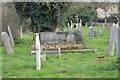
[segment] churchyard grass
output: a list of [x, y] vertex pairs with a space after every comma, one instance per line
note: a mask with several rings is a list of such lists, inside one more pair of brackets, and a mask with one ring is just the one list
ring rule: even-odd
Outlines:
[[[106, 56], [107, 53], [108, 55], [108, 44], [110, 35], [110, 31], [103, 31], [103, 35], [99, 35], [94, 38], [96, 39], [88, 39], [90, 38], [89, 33], [90, 32], [88, 27], [83, 27], [83, 29], [85, 44], [90, 48], [95, 49], [101, 53], [99, 53], [95, 54], [91, 52], [84, 52], [83, 54], [75, 53], [72, 54], [70, 53], [62, 55], [60, 60], [58, 57], [58, 55], [47, 55], [47, 59], [46, 61], [42, 61], [42, 67], [40, 71], [38, 70], [36, 70], [36, 65], [35, 56], [31, 56], [30, 53], [32, 49], [32, 45], [34, 42], [31, 35], [24, 33], [23, 38], [23, 39], [16, 40], [15, 43], [22, 42], [19, 44], [14, 45], [15, 53], [11, 55], [7, 55], [3, 47], [2, 56], [2, 77], [7, 78], [117, 78], [118, 76], [118, 70], [114, 67], [118, 65], [115, 62], [117, 58], [117, 54], [115, 50], [115, 56]], [[99, 56], [105, 56], [106, 61], [99, 61], [97, 57]], [[100, 27], [93, 27], [93, 29], [98, 30], [98, 28], [102, 28]], [[25, 43], [27, 39], [30, 44]], [[65, 30], [68, 30], [68, 28], [65, 28]]]

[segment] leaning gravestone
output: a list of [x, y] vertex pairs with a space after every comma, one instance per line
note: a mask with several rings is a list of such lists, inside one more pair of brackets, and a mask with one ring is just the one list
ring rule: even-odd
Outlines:
[[102, 29], [98, 29], [100, 30], [98, 31], [101, 36], [102, 33]]
[[114, 54], [114, 50], [115, 44], [116, 42], [117, 53], [118, 51], [118, 25], [117, 27], [114, 23], [113, 26], [111, 28], [110, 40], [109, 47], [108, 55], [113, 55]]
[[9, 35], [5, 32], [2, 32], [1, 35], [1, 40], [4, 46], [7, 53], [8, 54], [13, 54], [14, 52], [13, 46], [12, 45], [10, 41]]
[[12, 34], [10, 27], [9, 25], [8, 27], [8, 31], [10, 38], [10, 40], [13, 46], [14, 46], [14, 40]]
[[118, 29], [118, 56], [120, 59], [120, 26]]

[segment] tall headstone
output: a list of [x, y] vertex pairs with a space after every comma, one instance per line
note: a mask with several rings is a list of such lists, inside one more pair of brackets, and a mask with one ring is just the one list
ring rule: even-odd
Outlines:
[[68, 24], [69, 32], [71, 29], [71, 27], [69, 23]]
[[41, 69], [41, 61], [40, 56], [41, 58], [41, 53], [40, 44], [39, 33], [36, 33], [36, 69], [39, 70]]
[[88, 27], [88, 24], [86, 22], [85, 26]]
[[79, 24], [80, 32], [83, 38], [83, 34], [82, 25], [82, 21], [81, 19]]
[[78, 28], [79, 24], [77, 22], [76, 24], [76, 30], [78, 30]]
[[10, 40], [13, 46], [14, 46], [14, 41], [13, 36], [9, 25], [8, 27], [8, 31], [10, 38]]
[[94, 29], [93, 31], [92, 26], [90, 26], [90, 39], [94, 39]]
[[120, 26], [118, 29], [118, 58], [120, 58]]
[[22, 32], [22, 28], [20, 28], [20, 38], [23, 38]]
[[109, 45], [108, 55], [113, 55], [114, 53], [114, 49], [116, 43], [117, 53], [118, 51], [118, 25], [117, 27], [114, 23], [113, 26], [111, 28], [110, 40]]
[[7, 53], [8, 54], [13, 54], [14, 52], [13, 46], [12, 45], [10, 41], [9, 35], [5, 32], [2, 32], [1, 35], [1, 40], [4, 46]]
[[70, 31], [72, 31], [73, 25], [72, 20], [71, 23]]

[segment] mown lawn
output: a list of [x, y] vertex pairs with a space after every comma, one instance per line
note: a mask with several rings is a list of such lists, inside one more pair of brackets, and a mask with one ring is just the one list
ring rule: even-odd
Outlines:
[[[95, 49], [99, 51], [100, 52], [99, 54], [95, 54], [90, 52], [87, 52], [83, 54], [75, 53], [72, 54], [70, 53], [62, 55], [62, 59], [60, 59], [59, 60], [58, 55], [47, 55], [47, 60], [42, 62], [42, 69], [39, 71], [36, 70], [36, 67], [35, 56], [31, 56], [30, 53], [32, 49], [32, 44], [35, 42], [33, 41], [32, 40], [32, 36], [29, 34], [24, 34], [23, 39], [20, 39], [14, 42], [21, 43], [16, 45], [15, 44], [14, 50], [15, 48], [15, 54], [11, 55], [7, 55], [4, 49], [3, 48], [2, 55], [2, 77], [7, 78], [117, 78], [118, 76], [118, 70], [116, 69], [117, 63], [115, 63], [117, 59], [117, 54], [115, 49], [115, 55], [113, 56], [109, 56], [105, 55], [108, 54], [108, 47], [110, 31], [105, 31], [104, 30], [103, 35], [96, 36], [94, 40], [89, 39], [89, 28], [84, 27], [83, 29], [84, 35], [84, 39], [87, 46], [93, 49]], [[105, 56], [106, 61], [99, 61], [97, 57], [99, 56]], [[27, 39], [30, 44], [29, 46], [26, 42]], [[94, 29], [97, 30], [99, 30], [97, 29], [102, 27], [100, 27]], [[65, 28], [65, 30], [68, 30], [68, 28]]]

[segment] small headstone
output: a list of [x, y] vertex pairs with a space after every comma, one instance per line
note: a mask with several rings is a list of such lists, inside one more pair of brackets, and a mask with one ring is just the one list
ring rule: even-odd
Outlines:
[[14, 52], [13, 46], [12, 45], [10, 41], [9, 35], [5, 32], [2, 32], [1, 35], [1, 40], [4, 46], [7, 53], [8, 54], [13, 54]]
[[101, 36], [102, 33], [102, 29], [98, 29], [100, 30], [98, 31]]
[[41, 56], [41, 52], [40, 45], [39, 33], [36, 33], [36, 69], [39, 70], [41, 69], [41, 58], [40, 60]]
[[109, 48], [108, 55], [113, 55], [114, 54], [114, 50], [115, 44], [116, 42], [117, 53], [118, 51], [118, 28], [114, 23], [111, 29], [110, 39]]
[[90, 26], [90, 39], [94, 39], [94, 29], [93, 31], [92, 26]]
[[13, 46], [14, 46], [14, 40], [12, 34], [10, 27], [9, 25], [8, 27], [8, 31], [10, 38], [10, 40]]
[[75, 37], [73, 34], [68, 34], [67, 39], [66, 37], [66, 41], [72, 43], [76, 42]]
[[62, 49], [58, 48], [58, 53], [60, 60], [61, 58], [61, 50]]
[[120, 58], [120, 26], [118, 29], [118, 58]]
[[42, 54], [44, 55], [41, 55], [41, 59], [42, 61], [46, 61], [46, 54]]
[[69, 32], [71, 29], [71, 27], [69, 23], [68, 24]]

